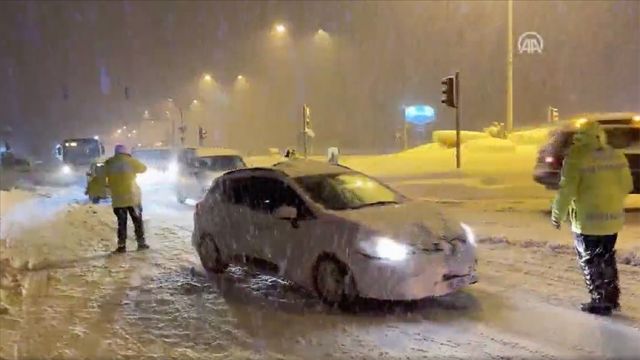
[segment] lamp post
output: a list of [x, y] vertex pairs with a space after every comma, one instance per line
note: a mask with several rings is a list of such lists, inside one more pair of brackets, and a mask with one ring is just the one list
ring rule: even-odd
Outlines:
[[511, 132], [513, 128], [513, 0], [508, 0], [508, 11], [507, 48], [507, 70], [506, 113], [506, 131]]

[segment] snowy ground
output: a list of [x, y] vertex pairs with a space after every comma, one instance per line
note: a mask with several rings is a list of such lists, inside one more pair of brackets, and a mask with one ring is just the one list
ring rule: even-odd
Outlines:
[[575, 306], [587, 297], [573, 254], [567, 228], [559, 232], [549, 226], [547, 210], [552, 194], [532, 183], [522, 164], [492, 174], [470, 163], [465, 172], [452, 171], [445, 162], [451, 159], [444, 150], [443, 165], [432, 159], [435, 169], [416, 168], [424, 158], [404, 155], [404, 166], [397, 165], [401, 155], [385, 160], [362, 157], [345, 158], [349, 165], [360, 169], [375, 168], [398, 188], [413, 197], [436, 202], [473, 226], [480, 235], [479, 283], [453, 296], [407, 303], [364, 302], [358, 312], [346, 314], [323, 306], [314, 296], [287, 282], [234, 267], [223, 276], [205, 276], [189, 244], [192, 208], [176, 205], [167, 192], [157, 188], [145, 194], [145, 218], [152, 251], [114, 256], [107, 254], [114, 247], [114, 219], [108, 204], [84, 205], [79, 189], [38, 189], [38, 193], [15, 191], [1, 193], [2, 271], [0, 330], [0, 358], [109, 358], [118, 357], [214, 359], [422, 359], [426, 357], [468, 358], [637, 358], [640, 351], [640, 279], [640, 268], [632, 256], [640, 246], [640, 202], [637, 197], [629, 199], [628, 226], [621, 235], [620, 250], [633, 265], [620, 265], [623, 312], [607, 319], [580, 313]]

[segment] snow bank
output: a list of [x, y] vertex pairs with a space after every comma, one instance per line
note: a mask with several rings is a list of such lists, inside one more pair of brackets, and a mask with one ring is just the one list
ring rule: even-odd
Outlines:
[[[440, 131], [434, 131], [432, 137], [434, 143], [438, 143], [444, 146], [451, 148], [456, 146], [456, 130], [442, 130]], [[491, 138], [488, 134], [483, 132], [467, 131], [461, 131], [460, 138], [462, 144], [472, 140]]]
[[508, 140], [501, 139], [497, 138], [488, 138], [484, 139], [469, 140], [461, 146], [463, 151], [468, 151], [478, 153], [492, 154], [497, 153], [511, 153], [516, 151], [516, 147], [514, 143]]
[[18, 269], [40, 269], [70, 261], [94, 254], [98, 251], [106, 251], [113, 246], [115, 231], [110, 207], [89, 205], [70, 205], [63, 211], [57, 213], [51, 220], [32, 227], [9, 229], [5, 234], [1, 258], [9, 260], [11, 266]]
[[549, 136], [550, 128], [540, 128], [536, 129], [521, 131], [514, 132], [508, 135], [508, 140], [512, 141], [515, 145], [535, 145], [540, 146], [545, 144], [548, 140]]
[[437, 142], [435, 143], [431, 143], [415, 147], [407, 150], [403, 152], [401, 152], [401, 154], [408, 155], [418, 155], [422, 153], [426, 153], [436, 151], [442, 151], [448, 149], [442, 144]]
[[12, 191], [0, 191], [0, 218], [5, 216], [13, 208], [17, 205], [26, 201], [33, 199], [36, 195], [32, 192], [21, 190], [15, 189]]

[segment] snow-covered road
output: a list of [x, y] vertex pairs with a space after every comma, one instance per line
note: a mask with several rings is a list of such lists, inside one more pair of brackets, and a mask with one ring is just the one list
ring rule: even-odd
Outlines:
[[[190, 246], [191, 208], [174, 204], [160, 193], [146, 194], [145, 215], [152, 251], [113, 256], [107, 253], [114, 245], [114, 220], [108, 205], [73, 204], [78, 200], [70, 193], [49, 193], [7, 210], [50, 209], [53, 214], [47, 220], [25, 227], [16, 227], [2, 237], [14, 247], [3, 251], [3, 275], [1, 299], [8, 313], [0, 315], [0, 358], [80, 357], [95, 358], [290, 359], [421, 359], [427, 357], [468, 358], [638, 358], [640, 351], [640, 305], [636, 300], [640, 295], [640, 267], [620, 265], [623, 312], [607, 319], [580, 313], [575, 306], [587, 296], [566, 234], [548, 230], [548, 219], [538, 203], [511, 196], [507, 203], [495, 196], [485, 195], [483, 205], [465, 198], [462, 191], [434, 194], [427, 179], [420, 185], [395, 182], [400, 189], [415, 196], [435, 200], [460, 217], [469, 218], [481, 235], [479, 272], [480, 282], [464, 291], [447, 297], [407, 303], [364, 302], [359, 311], [347, 314], [325, 307], [312, 295], [284, 281], [235, 267], [222, 276], [205, 275]], [[626, 234], [635, 234], [640, 223], [633, 212]], [[7, 266], [10, 259], [12, 264], [41, 270], [19, 271]], [[47, 245], [45, 253], [32, 248]], [[2, 222], [11, 219], [3, 210]], [[29, 248], [27, 259], [18, 259]], [[623, 248], [634, 249], [631, 240]], [[60, 207], [62, 201], [73, 205]]]

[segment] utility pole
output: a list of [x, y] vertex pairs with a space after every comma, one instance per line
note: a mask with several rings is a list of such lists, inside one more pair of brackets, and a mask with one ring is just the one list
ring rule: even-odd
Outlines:
[[180, 118], [180, 122], [181, 124], [179, 128], [181, 135], [180, 140], [182, 148], [183, 146], [184, 148], [185, 141], [185, 137], [186, 127], [184, 123], [183, 112], [182, 108], [180, 107], [178, 107]]
[[508, 0], [508, 19], [507, 42], [507, 69], [506, 112], [506, 129], [507, 133], [512, 132], [513, 126], [513, 0]]
[[313, 138], [315, 135], [311, 127], [310, 109], [308, 105], [304, 104], [302, 108], [302, 129], [303, 145], [304, 157], [307, 158], [308, 156], [308, 138], [311, 137]]
[[460, 90], [459, 73], [460, 72], [456, 71], [455, 76], [454, 88], [455, 94], [455, 105], [456, 113], [455, 117], [456, 127], [456, 168], [459, 169], [461, 168], [461, 147], [460, 110]]
[[406, 119], [405, 120], [403, 123], [403, 135], [404, 149], [405, 151], [408, 150], [408, 125]]

